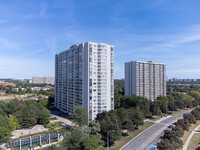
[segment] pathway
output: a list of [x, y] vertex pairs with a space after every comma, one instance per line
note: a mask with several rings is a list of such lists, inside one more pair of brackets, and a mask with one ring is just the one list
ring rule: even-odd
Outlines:
[[191, 139], [192, 139], [193, 136], [196, 132], [200, 126], [199, 124], [194, 130], [193, 132], [192, 130], [192, 132], [189, 136], [186, 142], [183, 147], [183, 150], [187, 150], [189, 144]]

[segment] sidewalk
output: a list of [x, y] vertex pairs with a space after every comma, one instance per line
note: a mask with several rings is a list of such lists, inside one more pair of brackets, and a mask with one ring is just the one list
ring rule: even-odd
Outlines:
[[186, 142], [183, 147], [183, 150], [187, 150], [189, 144], [191, 139], [192, 139], [193, 135], [196, 133], [196, 129], [197, 131], [200, 126], [199, 124], [194, 130], [193, 132], [192, 130], [192, 132], [189, 136]]

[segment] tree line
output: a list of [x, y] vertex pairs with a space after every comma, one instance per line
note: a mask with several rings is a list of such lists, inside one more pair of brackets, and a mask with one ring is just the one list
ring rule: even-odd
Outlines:
[[[27, 89], [25, 90], [21, 90], [19, 89], [18, 91], [14, 89], [13, 88], [12, 86], [8, 86], [4, 87], [1, 85], [0, 86], [0, 91], [5, 91], [6, 94], [15, 94], [20, 95], [29, 94], [44, 95], [50, 95], [54, 96], [54, 88], [53, 88], [46, 90], [42, 90], [42, 89], [38, 91], [32, 90], [31, 87], [27, 87]], [[20, 87], [22, 88], [23, 87], [19, 86]], [[43, 87], [42, 85], [41, 87]]]
[[[159, 96], [155, 101], [151, 101], [143, 97], [133, 95], [129, 96], [120, 96], [119, 106], [115, 109], [107, 112], [103, 112], [97, 115], [96, 120], [92, 122], [93, 125], [87, 123], [87, 109], [83, 107], [79, 106], [75, 106], [75, 111], [70, 116], [73, 121], [77, 123], [77, 126], [73, 129], [67, 134], [65, 135], [64, 142], [65, 144], [58, 148], [62, 149], [64, 145], [64, 149], [71, 150], [79, 149], [82, 150], [91, 150], [108, 146], [114, 145], [116, 140], [120, 140], [122, 135], [122, 131], [124, 130], [128, 131], [127, 134], [131, 131], [138, 130], [139, 126], [144, 124], [143, 119], [151, 117], [155, 115], [160, 115], [164, 113], [170, 113], [177, 110], [187, 108], [191, 108], [195, 107], [200, 104], [200, 93], [196, 91], [192, 91], [187, 94], [183, 94], [177, 93], [169, 94], [166, 96]], [[97, 135], [90, 134], [92, 125], [95, 129]], [[173, 129], [173, 133], [176, 131], [182, 133], [182, 130], [177, 127]], [[177, 147], [181, 144], [180, 140], [174, 139]], [[188, 127], [182, 125], [184, 128]], [[190, 115], [189, 118], [193, 118]]]
[[[137, 130], [139, 125], [143, 125], [143, 122], [144, 118], [150, 118], [155, 115], [161, 115], [164, 113], [169, 114], [173, 111], [178, 111], [176, 110], [187, 108], [191, 108], [195, 107], [200, 104], [200, 93], [196, 91], [192, 91], [187, 94], [174, 93], [166, 96], [159, 96], [155, 101], [151, 101], [143, 97], [133, 95], [129, 96], [122, 96], [120, 97], [120, 101], [118, 101], [118, 107], [114, 110], [108, 111], [110, 112], [105, 112], [98, 114], [96, 119], [99, 123], [101, 128], [101, 132], [102, 138], [105, 142], [109, 139], [109, 144], [112, 145], [116, 140], [120, 140], [121, 136], [121, 131], [125, 129], [126, 130], [130, 131]], [[108, 137], [107, 133], [110, 133]]]
[[7, 141], [10, 137], [11, 135], [11, 131], [22, 128], [28, 128], [33, 126], [37, 124], [41, 124], [44, 125], [49, 123], [50, 121], [50, 111], [47, 109], [48, 105], [48, 99], [44, 99], [44, 98], [38, 101], [32, 100], [20, 101], [16, 99], [11, 101], [7, 103], [2, 101], [0, 101], [0, 142]]
[[189, 129], [190, 124], [194, 124], [198, 121], [196, 120], [200, 120], [200, 108], [196, 108], [188, 114], [184, 114], [183, 119], [179, 119], [175, 124], [175, 128], [174, 126], [171, 131], [166, 131], [164, 135], [162, 140], [158, 143], [157, 148], [160, 150], [174, 150], [182, 148], [183, 144], [183, 141], [179, 138], [183, 137], [185, 129], [187, 132]]

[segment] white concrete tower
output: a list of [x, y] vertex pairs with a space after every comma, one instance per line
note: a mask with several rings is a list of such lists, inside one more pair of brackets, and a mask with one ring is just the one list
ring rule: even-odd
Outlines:
[[73, 45], [67, 50], [55, 55], [55, 107], [66, 113], [72, 113], [75, 105], [80, 105], [85, 106], [88, 110], [88, 115], [90, 120], [94, 120], [97, 114], [104, 111], [108, 111], [114, 108], [114, 78], [113, 74], [114, 58], [114, 46], [101, 43], [87, 42], [77, 45]]

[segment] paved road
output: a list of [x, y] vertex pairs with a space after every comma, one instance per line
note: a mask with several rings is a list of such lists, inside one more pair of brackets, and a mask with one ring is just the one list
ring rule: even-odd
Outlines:
[[[178, 119], [182, 118], [184, 113], [182, 113], [168, 118], [158, 123], [157, 123], [143, 132], [135, 138], [120, 150], [142, 150], [146, 148], [149, 144], [153, 143], [157, 143], [157, 142], [162, 135], [163, 135], [164, 131], [164, 130], [168, 129], [168, 125], [176, 121], [176, 116]], [[186, 113], [188, 113], [187, 111]]]

